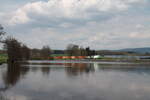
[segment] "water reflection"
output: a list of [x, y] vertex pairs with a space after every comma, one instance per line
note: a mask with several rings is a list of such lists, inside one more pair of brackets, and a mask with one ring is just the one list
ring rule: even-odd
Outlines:
[[24, 77], [24, 75], [26, 75], [28, 71], [28, 69], [21, 67], [21, 63], [8, 63], [6, 72], [3, 73], [2, 77], [4, 85], [3, 87], [0, 87], [0, 100], [8, 100], [6, 96], [4, 96], [6, 91], [8, 90], [17, 84], [18, 81]]
[[[59, 70], [65, 70], [66, 74], [68, 74], [68, 76], [75, 76], [80, 75], [84, 73], [88, 73], [87, 74], [91, 72], [94, 72], [95, 70], [93, 64], [89, 63], [53, 63], [45, 64], [41, 63], [35, 64], [31, 63], [33, 64], [29, 64], [30, 69], [34, 72], [36, 72], [40, 70], [43, 74], [44, 75], [49, 75], [51, 70], [56, 70], [54, 69]], [[28, 67], [27, 65], [26, 67]]]
[[87, 73], [94, 72], [94, 66], [93, 68], [92, 64], [80, 63], [67, 63], [69, 64], [65, 64], [65, 66], [69, 66], [65, 68], [66, 72], [70, 78], [70, 76], [76, 76], [80, 74], [80, 75], [84, 73], [89, 74]]
[[122, 71], [126, 72], [128, 71], [132, 71], [132, 73], [140, 73], [144, 72], [145, 73], [150, 73], [149, 68], [150, 70], [150, 66], [148, 65], [132, 64], [109, 64], [93, 63], [68, 63], [70, 62], [66, 63], [67, 62], [63, 63], [46, 63], [48, 62], [44, 63], [38, 62], [39, 63], [34, 62], [33, 64], [32, 62], [27, 64], [30, 64], [25, 67], [30, 67], [30, 71], [31, 69], [34, 73], [35, 72], [40, 70], [43, 74], [44, 75], [49, 75], [51, 70], [55, 70], [53, 69], [60, 70], [65, 70], [66, 74], [70, 77], [73, 76], [77, 76], [82, 74], [85, 73], [87, 74], [92, 73], [96, 71], [108, 71], [112, 70], [117, 71]]
[[41, 67], [41, 72], [42, 70], [43, 75], [47, 75], [47, 77], [50, 73], [51, 69], [50, 67]]
[[49, 75], [50, 69], [63, 69], [63, 70], [65, 69], [69, 76], [70, 75], [81, 75], [83, 73], [88, 73], [86, 74], [97, 71], [103, 71], [101, 70], [106, 71], [115, 70], [115, 71], [119, 70], [117, 71], [124, 71], [124, 72], [128, 71], [132, 71], [133, 73], [136, 72], [134, 73], [140, 72], [138, 73], [143, 72], [149, 73], [150, 65], [133, 64], [109, 64], [93, 63], [68, 63], [64, 62], [66, 63], [37, 63], [35, 64], [31, 63], [30, 67], [32, 67], [33, 71], [35, 71], [39, 69], [39, 66], [43, 71], [44, 69], [44, 72], [42, 71], [44, 73], [46, 71], [48, 71], [47, 75], [48, 73]]
[[4, 72], [3, 78], [5, 86], [6, 87], [10, 88], [11, 87], [17, 84], [18, 81], [22, 78], [23, 78], [24, 75], [26, 75], [29, 69], [28, 69], [21, 67], [21, 63], [15, 63], [11, 64], [13, 63], [8, 63], [7, 70], [5, 74]]
[[[3, 81], [3, 85], [0, 84], [0, 95], [0, 100], [14, 100], [10, 98], [8, 95], [10, 92], [12, 96], [13, 97], [17, 95], [21, 98], [16, 97], [18, 99], [14, 99], [17, 100], [22, 100], [21, 97], [26, 99], [22, 99], [25, 100], [43, 100], [41, 99], [48, 100], [50, 99], [55, 100], [84, 100], [82, 99], [89, 100], [144, 100], [149, 100], [150, 98], [149, 94], [150, 90], [150, 78], [149, 80], [150, 74], [150, 67], [146, 66], [142, 66], [122, 65], [108, 65], [96, 63], [65, 63], [35, 64], [27, 64], [18, 63], [14, 64], [8, 64], [8, 66], [6, 70], [0, 71], [0, 75], [2, 76], [2, 79], [0, 77], [0, 83]], [[74, 77], [75, 75], [75, 78], [71, 78]]]
[[[27, 63], [30, 65], [24, 66], [24, 63], [12, 63], [14, 64], [8, 63], [7, 69], [6, 72], [4, 72], [2, 76], [3, 78], [3, 82], [5, 85], [5, 87], [0, 89], [1, 90], [6, 90], [11, 87], [12, 87], [17, 84], [17, 82], [21, 79], [23, 79], [26, 74], [30, 71], [32, 72], [36, 72], [41, 71], [43, 75], [47, 75], [48, 76], [50, 74], [51, 70], [65, 70], [66, 74], [70, 77], [72, 76], [76, 76], [81, 75], [85, 73], [85, 74], [94, 73], [96, 71], [111, 71], [109, 70], [122, 71], [126, 72], [128, 71], [132, 71], [132, 73], [142, 73], [142, 72], [150, 74], [150, 67], [140, 66], [125, 65], [125, 67], [122, 65], [108, 65], [96, 63], [52, 63], [46, 64], [46, 65], [42, 63], [42, 64], [39, 63], [33, 67], [32, 64]], [[35, 66], [40, 65], [37, 67]]]

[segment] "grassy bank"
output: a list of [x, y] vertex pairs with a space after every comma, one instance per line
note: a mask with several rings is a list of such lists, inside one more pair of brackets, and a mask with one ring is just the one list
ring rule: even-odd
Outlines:
[[6, 54], [0, 54], [0, 64], [6, 63], [8, 58]]
[[[70, 61], [68, 60], [82, 61], [90, 61], [103, 62], [126, 62], [137, 63], [146, 64], [150, 64], [150, 59], [136, 59], [132, 58], [134, 59], [121, 58], [117, 58], [105, 57], [100, 57], [102, 58], [94, 59], [53, 59], [54, 60], [64, 60], [68, 61], [66, 60]], [[52, 60], [52, 59], [51, 59], [51, 60]]]

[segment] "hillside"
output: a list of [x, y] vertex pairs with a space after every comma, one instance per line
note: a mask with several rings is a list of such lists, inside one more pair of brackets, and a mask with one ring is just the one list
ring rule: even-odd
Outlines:
[[130, 48], [118, 50], [118, 51], [129, 52], [144, 53], [150, 53], [150, 47], [147, 47], [143, 48]]

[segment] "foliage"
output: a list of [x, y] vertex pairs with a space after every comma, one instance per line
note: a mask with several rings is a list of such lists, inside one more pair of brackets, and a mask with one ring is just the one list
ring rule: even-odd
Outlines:
[[6, 54], [0, 54], [0, 64], [5, 63], [6, 63], [8, 58]]
[[5, 45], [4, 46], [7, 51], [8, 56], [8, 60], [11, 62], [19, 61], [24, 60], [28, 60], [30, 55], [30, 49], [26, 46], [19, 42], [14, 38], [10, 37], [7, 37], [5, 41]]
[[48, 59], [49, 55], [50, 57], [51, 51], [51, 50], [49, 46], [43, 46], [43, 48], [41, 50], [41, 57], [45, 59]]
[[79, 46], [74, 44], [69, 44], [66, 49], [66, 53], [70, 56], [90, 56], [95, 55], [95, 51], [94, 50], [90, 50], [90, 48], [89, 47], [85, 48]]
[[7, 33], [3, 31], [5, 30], [4, 29], [2, 25], [0, 23], [0, 42], [3, 43], [3, 36]]
[[43, 48], [41, 49], [31, 49], [30, 59], [31, 58], [33, 60], [44, 60], [49, 59], [49, 58], [51, 54], [51, 50], [49, 46], [43, 46]]

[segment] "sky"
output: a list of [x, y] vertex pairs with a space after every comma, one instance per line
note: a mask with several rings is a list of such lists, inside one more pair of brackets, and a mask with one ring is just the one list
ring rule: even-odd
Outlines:
[[99, 50], [102, 49], [116, 49], [129, 48], [146, 47], [150, 47], [150, 0], [0, 0], [0, 24], [2, 24], [7, 34], [12, 36], [32, 48], [40, 48], [44, 45], [49, 45], [53, 49], [65, 49], [68, 44], [76, 44], [84, 47], [89, 46], [93, 49]]

